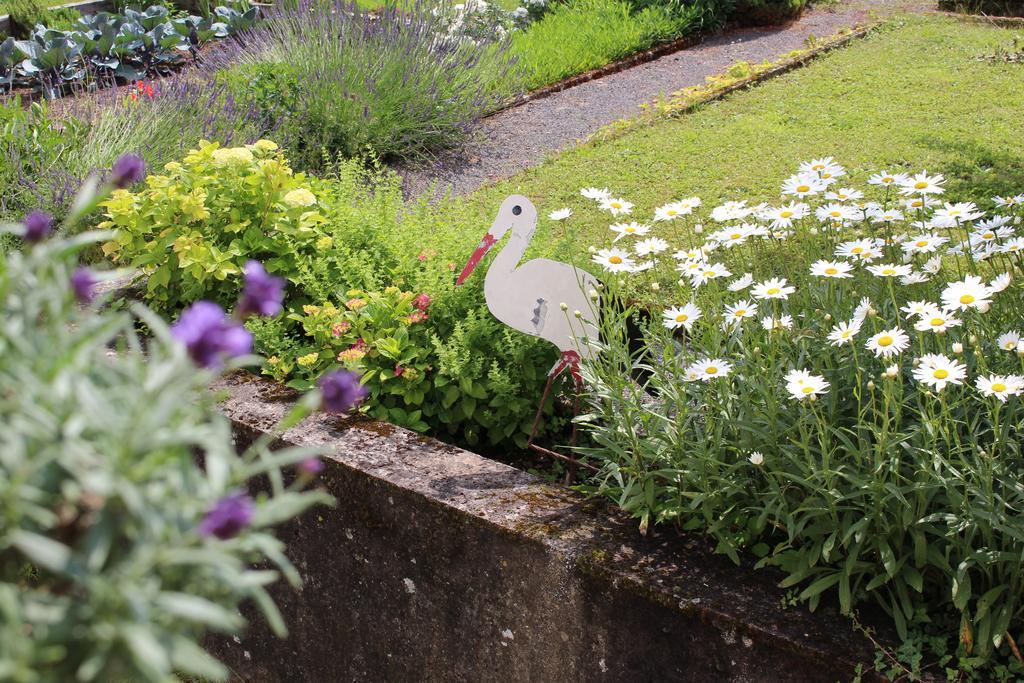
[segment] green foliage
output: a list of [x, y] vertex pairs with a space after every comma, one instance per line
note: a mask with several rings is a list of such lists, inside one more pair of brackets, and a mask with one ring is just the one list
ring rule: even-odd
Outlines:
[[568, 77], [600, 67], [634, 53], [702, 29], [710, 29], [722, 25], [726, 14], [720, 10], [721, 3], [714, 0], [702, 0], [692, 3], [642, 3], [635, 5], [625, 0], [571, 0], [556, 5], [526, 31], [512, 33], [511, 50], [526, 72], [525, 81], [527, 90], [538, 88]]
[[[237, 291], [241, 268], [252, 257], [289, 282], [284, 320], [250, 320], [258, 348], [270, 357], [263, 370], [276, 379], [304, 389], [326, 370], [342, 364], [360, 371], [372, 395], [365, 408], [373, 416], [421, 431], [432, 429], [467, 444], [512, 442], [525, 445], [546, 373], [554, 361], [554, 351], [546, 343], [509, 332], [486, 311], [479, 280], [454, 288], [454, 263], [421, 246], [433, 235], [444, 235], [461, 252], [477, 238], [476, 229], [454, 232], [427, 203], [406, 206], [397, 175], [354, 161], [337, 162], [324, 180], [293, 173], [273, 144], [263, 140], [247, 147], [225, 149], [209, 143], [167, 167], [165, 175], [151, 175], [144, 190], [116, 192], [103, 206], [107, 219], [101, 226], [119, 230], [104, 250], [119, 263], [140, 268], [148, 275], [147, 297], [157, 309], [170, 315], [197, 298], [229, 304]], [[541, 428], [549, 431], [563, 423], [552, 416]], [[355, 346], [360, 352], [338, 358]]]
[[[269, 451], [263, 439], [242, 454], [235, 451], [229, 422], [217, 413], [208, 386], [214, 374], [197, 370], [158, 317], [140, 305], [129, 312], [79, 307], [68, 283], [81, 250], [107, 236], [87, 232], [69, 240], [48, 240], [9, 254], [0, 269], [0, 509], [0, 679], [17, 683], [136, 681], [166, 682], [182, 675], [204, 680], [225, 680], [228, 670], [202, 649], [205, 632], [237, 633], [245, 624], [238, 611], [243, 602], [257, 606], [275, 631], [283, 635], [285, 626], [266, 589], [281, 575], [297, 586], [299, 578], [270, 529], [316, 503], [330, 501], [323, 493], [301, 492], [302, 478], [285, 487], [281, 469], [312, 455], [304, 449]], [[268, 481], [267, 492], [258, 496], [252, 525], [226, 541], [200, 535], [196, 527], [215, 502], [257, 478]], [[143, 345], [134, 328], [144, 324], [152, 334]]]
[[350, 157], [370, 152], [382, 158], [421, 158], [431, 150], [450, 146], [463, 139], [476, 119], [491, 110], [512, 93], [502, 89], [515, 78], [498, 81], [499, 74], [514, 74], [514, 65], [501, 43], [480, 47], [444, 33], [444, 19], [425, 4], [388, 5], [372, 16], [341, 0], [307, 0], [299, 4], [279, 4], [235, 52], [225, 59], [221, 78], [240, 100], [260, 110], [298, 168], [320, 168], [323, 152]]
[[784, 22], [797, 17], [809, 3], [809, 0], [738, 0], [733, 14], [731, 18], [738, 23], [744, 25], [770, 25]]
[[75, 119], [68, 120], [62, 128], [58, 129], [51, 125], [45, 103], [34, 103], [25, 108], [18, 96], [0, 103], [0, 155], [5, 161], [0, 167], [0, 220], [16, 220], [44, 198], [49, 199], [47, 180], [62, 175], [67, 152], [78, 144], [86, 131]]
[[59, 30], [70, 30], [80, 15], [77, 10], [65, 8], [50, 8], [47, 3], [36, 0], [5, 0], [5, 6], [3, 13], [9, 14], [12, 24], [12, 34], [16, 37], [27, 37], [33, 28], [39, 24]]

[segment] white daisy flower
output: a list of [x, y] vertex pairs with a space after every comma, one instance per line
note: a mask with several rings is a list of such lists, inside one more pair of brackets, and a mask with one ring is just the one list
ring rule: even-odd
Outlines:
[[1024, 194], [1018, 194], [1020, 195], [1004, 197], [1000, 196], [993, 197], [993, 201], [997, 206], [1004, 207], [1012, 207], [1024, 204]]
[[827, 393], [830, 385], [821, 375], [812, 375], [808, 370], [793, 370], [785, 376], [786, 388], [792, 399], [801, 400], [814, 396]]
[[782, 187], [782, 194], [795, 196], [801, 198], [815, 195], [824, 191], [827, 187], [827, 183], [815, 174], [798, 174], [785, 180]]
[[869, 177], [868, 184], [886, 187], [900, 186], [906, 183], [909, 177], [906, 173], [890, 173], [887, 171], [882, 171]]
[[996, 293], [1001, 292], [1008, 288], [1012, 281], [1012, 276], [1010, 272], [1004, 272], [989, 282], [988, 287], [991, 292]]
[[931, 331], [940, 334], [946, 332], [949, 328], [961, 325], [962, 321], [956, 319], [950, 311], [942, 310], [936, 307], [919, 318], [915, 324], [915, 329], [919, 331]]
[[899, 368], [897, 364], [893, 364], [886, 367], [883, 373], [883, 378], [888, 379], [896, 379], [899, 375]]
[[1009, 331], [999, 336], [996, 341], [998, 347], [1003, 350], [1012, 352], [1017, 350], [1018, 345], [1021, 341], [1021, 334], [1017, 331]]
[[592, 260], [603, 267], [606, 271], [614, 273], [630, 272], [636, 265], [630, 252], [615, 248], [599, 250]]
[[603, 210], [609, 211], [613, 216], [623, 215], [631, 213], [633, 206], [633, 204], [620, 198], [613, 198], [609, 197], [601, 200], [600, 207]]
[[724, 316], [726, 323], [733, 325], [739, 325], [743, 319], [755, 316], [758, 310], [758, 304], [745, 300], [741, 300], [733, 304], [726, 306]]
[[991, 295], [991, 290], [985, 285], [980, 277], [969, 275], [962, 281], [950, 283], [943, 291], [941, 297], [944, 307], [955, 310], [964, 310], [970, 308], [975, 308], [980, 310], [987, 309], [990, 303]]
[[695, 362], [687, 368], [687, 372], [692, 373], [701, 380], [707, 382], [711, 380], [728, 376], [732, 368], [731, 364], [724, 360], [715, 358], [713, 359], [707, 359]]
[[841, 188], [841, 189], [827, 192], [825, 195], [826, 200], [843, 202], [850, 201], [856, 201], [864, 198], [864, 194], [860, 190], [849, 188]]
[[883, 243], [879, 240], [868, 238], [854, 240], [841, 243], [835, 248], [834, 255], [843, 258], [851, 258], [863, 261], [870, 261], [880, 256]]
[[769, 331], [776, 331], [793, 329], [793, 320], [791, 315], [783, 315], [778, 317], [766, 316], [761, 319], [762, 328]]
[[949, 238], [932, 233], [926, 233], [912, 237], [907, 241], [901, 244], [902, 250], [908, 254], [927, 253], [932, 253], [938, 250], [939, 247], [949, 242]]
[[926, 172], [922, 172], [906, 179], [901, 185], [900, 190], [901, 194], [906, 195], [923, 195], [940, 194], [944, 192], [942, 185], [945, 181], [944, 177], [940, 173], [930, 177]]
[[752, 273], [744, 273], [743, 275], [732, 282], [728, 286], [728, 290], [734, 292], [742, 291], [753, 284], [753, 280]]
[[586, 198], [600, 202], [604, 201], [611, 198], [611, 192], [606, 188], [597, 188], [591, 187], [589, 188], [584, 188], [580, 190], [580, 194]]
[[972, 202], [962, 202], [953, 204], [946, 203], [940, 208], [936, 210], [931, 220], [932, 224], [938, 227], [947, 228], [954, 227], [965, 222], [970, 222], [982, 217], [984, 215], [977, 210], [977, 206]]
[[861, 217], [860, 212], [854, 207], [839, 203], [830, 203], [816, 209], [815, 214], [819, 221], [826, 223], [844, 223], [857, 220]]
[[841, 322], [832, 328], [827, 337], [831, 346], [840, 346], [852, 342], [853, 338], [859, 333], [862, 327], [862, 322], [856, 319], [846, 322]]
[[876, 357], [882, 357], [887, 358], [899, 354], [908, 347], [910, 339], [900, 328], [894, 328], [889, 330], [885, 330], [874, 335], [865, 343], [865, 348], [873, 352]]
[[870, 301], [867, 297], [861, 298], [861, 300], [856, 308], [855, 308], [853, 316], [855, 320], [862, 322], [875, 311]]
[[830, 156], [801, 163], [799, 167], [800, 174], [816, 175], [824, 180], [829, 180], [838, 178], [845, 175], [845, 169]]
[[927, 273], [934, 275], [940, 271], [942, 263], [942, 256], [934, 256], [923, 264], [922, 270]]
[[935, 304], [924, 300], [919, 301], [911, 301], [904, 305], [901, 309], [907, 316], [908, 318], [916, 316], [918, 317], [923, 316], [940, 308]]
[[639, 256], [645, 256], [653, 254], [657, 254], [667, 250], [669, 246], [668, 242], [663, 239], [656, 237], [652, 237], [636, 242], [635, 251]]
[[699, 286], [711, 280], [730, 276], [731, 272], [727, 270], [723, 264], [718, 263], [712, 264], [705, 264], [698, 270], [689, 274], [694, 286]]
[[916, 380], [933, 388], [940, 393], [948, 384], [961, 384], [966, 377], [966, 366], [941, 354], [927, 354], [920, 358], [918, 364], [913, 371], [913, 375]]
[[744, 219], [752, 213], [753, 209], [746, 207], [747, 201], [728, 201], [712, 210], [711, 218], [717, 222], [725, 222]]
[[750, 237], [758, 232], [758, 226], [749, 224], [741, 225], [721, 230], [711, 235], [710, 238], [729, 248], [743, 244]]
[[616, 242], [624, 237], [631, 236], [639, 236], [646, 235], [651, 230], [650, 226], [634, 222], [628, 223], [616, 223], [609, 226], [609, 229], [617, 234], [613, 241]]
[[752, 451], [748, 457], [748, 461], [752, 464], [756, 466], [761, 466], [764, 462], [764, 458], [763, 454], [758, 451]]
[[1024, 251], [1024, 237], [1016, 237], [1003, 244], [1000, 248], [1001, 253], [1015, 253]]
[[904, 277], [909, 276], [912, 272], [912, 268], [910, 265], [888, 264], [875, 265], [867, 266], [867, 270], [874, 275], [878, 277]]
[[806, 217], [810, 212], [810, 208], [807, 204], [800, 202], [791, 202], [788, 204], [777, 208], [769, 207], [760, 212], [759, 217], [766, 221], [770, 221], [770, 227], [775, 230], [792, 227], [793, 222]]
[[852, 272], [854, 266], [844, 261], [837, 261], [819, 260], [810, 265], [810, 274], [813, 276], [829, 278], [849, 278], [853, 277]]
[[547, 215], [550, 219], [554, 221], [559, 221], [564, 220], [570, 217], [573, 213], [572, 209], [568, 208], [564, 208], [553, 211]]
[[673, 202], [657, 208], [655, 210], [654, 221], [661, 222], [674, 220], [690, 212], [691, 211], [683, 211], [681, 207], [676, 203]]
[[702, 316], [702, 311], [695, 305], [692, 302], [680, 307], [674, 307], [666, 309], [663, 313], [663, 324], [669, 329], [676, 329], [683, 327], [688, 331], [692, 329], [692, 325]]
[[672, 254], [672, 258], [673, 258], [679, 261], [685, 261], [706, 260], [711, 251], [703, 248], [693, 248], [691, 249], [681, 249]]
[[931, 280], [931, 276], [922, 272], [913, 272], [908, 275], [900, 278], [900, 283], [905, 286], [908, 286], [927, 282]]
[[756, 299], [780, 299], [784, 300], [795, 291], [795, 287], [788, 285], [786, 278], [772, 278], [754, 286], [752, 293]]
[[866, 216], [876, 223], [894, 223], [904, 220], [904, 214], [900, 211], [892, 208], [888, 209], [883, 209], [881, 207], [866, 211]]
[[981, 376], [976, 379], [976, 386], [982, 395], [994, 397], [1002, 402], [1006, 402], [1007, 398], [1011, 396], [1020, 395], [1024, 390], [1024, 377], [1016, 375], [991, 375], [987, 377]]

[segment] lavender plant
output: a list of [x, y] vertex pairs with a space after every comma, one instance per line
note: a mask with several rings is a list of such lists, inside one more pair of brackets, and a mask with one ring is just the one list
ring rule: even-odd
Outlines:
[[[0, 423], [0, 616], [0, 679], [21, 683], [56, 681], [168, 681], [178, 674], [214, 681], [226, 678], [226, 669], [200, 647], [206, 631], [236, 632], [245, 625], [236, 607], [251, 600], [280, 635], [286, 628], [265, 588], [282, 576], [295, 585], [300, 577], [269, 529], [330, 498], [307, 487], [320, 465], [307, 449], [268, 450], [269, 436], [241, 454], [234, 450], [229, 423], [215, 412], [207, 386], [217, 373], [248, 363], [252, 340], [239, 319], [247, 312], [273, 313], [280, 307], [281, 283], [252, 264], [248, 269], [241, 313], [229, 317], [216, 303], [198, 302], [171, 328], [142, 305], [127, 311], [100, 310], [104, 297], [95, 286], [106, 276], [77, 266], [77, 255], [110, 235], [90, 231], [69, 239], [55, 239], [53, 217], [35, 211], [21, 224], [2, 227], [23, 243], [0, 264]], [[107, 189], [79, 194], [69, 222], [81, 219], [111, 187], [126, 187], [141, 177], [142, 161], [129, 157], [113, 168]], [[360, 397], [349, 374], [327, 376], [323, 408], [347, 411]], [[288, 426], [322, 403], [319, 391], [309, 393], [280, 427]], [[246, 490], [254, 477], [266, 482], [266, 491], [255, 495]], [[135, 330], [140, 322], [153, 334], [144, 343]], [[284, 470], [296, 472], [289, 484]]]
[[392, 4], [371, 15], [342, 0], [303, 0], [276, 6], [259, 26], [244, 34], [242, 42], [214, 58], [238, 98], [257, 107], [267, 120], [279, 125], [291, 159], [298, 167], [320, 167], [323, 154], [352, 156], [371, 151], [384, 158], [415, 158], [462, 140], [479, 117], [491, 110], [512, 93], [496, 89], [497, 76], [515, 70], [502, 42], [481, 48], [446, 34], [444, 17], [419, 2], [400, 8]]

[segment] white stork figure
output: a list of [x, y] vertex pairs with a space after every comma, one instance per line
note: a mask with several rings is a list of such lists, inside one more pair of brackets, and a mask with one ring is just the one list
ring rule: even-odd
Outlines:
[[[597, 303], [589, 298], [588, 292], [596, 287], [598, 280], [591, 274], [566, 263], [540, 258], [519, 265], [537, 227], [537, 213], [532, 203], [524, 196], [512, 195], [504, 200], [491, 227], [470, 258], [456, 282], [459, 286], [467, 279], [486, 253], [511, 230], [511, 238], [489, 265], [484, 284], [485, 299], [489, 309], [496, 318], [514, 329], [549, 341], [561, 351], [561, 356], [549, 373], [541, 404], [542, 409], [552, 382], [562, 371], [569, 370], [579, 391], [582, 381], [579, 369], [579, 362], [594, 355], [594, 348], [586, 341], [599, 339]], [[539, 410], [534, 425], [535, 431], [540, 415]]]

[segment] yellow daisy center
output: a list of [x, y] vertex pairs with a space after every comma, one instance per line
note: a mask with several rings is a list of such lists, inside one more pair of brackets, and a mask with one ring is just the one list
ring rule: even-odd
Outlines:
[[774, 287], [769, 289], [765, 292], [769, 295], [774, 295], [779, 294], [780, 290], [779, 288], [774, 288]]
[[891, 275], [895, 274], [895, 270], [891, 268], [885, 268], [887, 269], [883, 269], [882, 273], [885, 275]]
[[824, 169], [826, 167], [822, 164], [817, 164], [813, 166], [812, 165], [812, 169], [816, 171], [820, 171]]
[[798, 185], [796, 189], [797, 192], [804, 193], [808, 192], [810, 189], [810, 187], [806, 185]]
[[612, 208], [616, 208], [617, 209], [622, 207], [621, 203], [617, 202], [611, 202], [610, 205]]
[[928, 183], [924, 181], [920, 181], [916, 183], [914, 187], [919, 190], [928, 187]]
[[883, 335], [885, 336], [880, 337], [877, 342], [878, 346], [883, 347], [888, 347], [894, 343], [894, 338], [888, 335]]
[[746, 313], [746, 309], [740, 309], [736, 311], [735, 310], [734, 315], [736, 317], [743, 317]]
[[780, 217], [783, 218], [789, 218], [793, 216], [794, 212], [787, 210], [785, 211], [780, 212]]
[[622, 263], [623, 261], [622, 257], [616, 256], [612, 256], [608, 258], [609, 262], [609, 263], [617, 265]]
[[920, 241], [916, 242], [916, 246], [920, 248], [926, 247], [929, 243], [928, 241], [924, 240], [918, 240]]
[[827, 179], [833, 176], [831, 175], [833, 174], [828, 173], [822, 173], [822, 178]]
[[1001, 383], [995, 383], [991, 385], [992, 391], [996, 393], [1004, 392], [1007, 388], [1005, 384]]
[[712, 270], [708, 270], [703, 272], [704, 277], [714, 277], [716, 274], [716, 272]]
[[975, 297], [970, 294], [963, 294], [959, 300], [961, 304], [968, 305], [975, 301]]
[[628, 233], [632, 233], [636, 232], [636, 229], [632, 227], [627, 227], [624, 231]]
[[706, 374], [711, 374], [709, 375], [717, 374], [718, 372], [718, 368], [714, 366], [710, 366], [705, 369]]
[[884, 177], [883, 179], [882, 177], [882, 182], [888, 184], [894, 182], [895, 179], [892, 177]]
[[685, 314], [679, 314], [675, 317], [676, 322], [682, 323], [688, 320], [689, 316]]
[[994, 233], [990, 232], [986, 232], [981, 236], [985, 239], [991, 239], [995, 237]]
[[945, 320], [942, 318], [934, 318], [929, 322], [933, 326], [941, 326], [945, 324]]
[[839, 272], [837, 268], [833, 267], [827, 267], [824, 272], [829, 275], [834, 275], [838, 273]]
[[810, 386], [804, 386], [800, 389], [804, 394], [808, 394], [814, 392], [814, 388]]
[[741, 239], [742, 235], [738, 233], [732, 233], [734, 234], [730, 235], [730, 239], [736, 240]]
[[859, 254], [864, 252], [864, 249], [861, 247], [855, 247], [851, 249], [851, 253], [855, 254]]
[[830, 215], [837, 218], [841, 216], [841, 212], [836, 210], [837, 211], [834, 211], [830, 212]]
[[923, 201], [919, 200], [914, 200], [911, 204], [911, 206], [915, 208], [919, 208], [923, 206]]
[[933, 376], [938, 379], [946, 379], [949, 375], [949, 371], [945, 369], [937, 369], [933, 372]]

